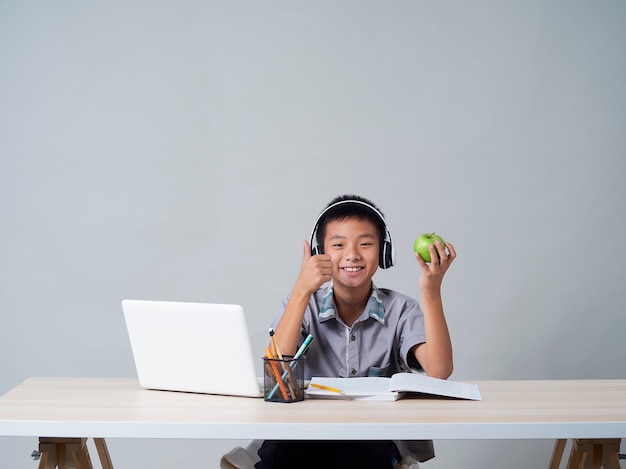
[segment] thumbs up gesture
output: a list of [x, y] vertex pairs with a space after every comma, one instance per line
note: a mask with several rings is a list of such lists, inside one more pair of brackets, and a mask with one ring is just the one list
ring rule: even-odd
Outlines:
[[303, 244], [303, 254], [300, 272], [294, 288], [304, 294], [311, 295], [325, 283], [332, 279], [333, 265], [331, 256], [327, 254], [311, 255], [311, 250], [309, 242], [305, 240]]

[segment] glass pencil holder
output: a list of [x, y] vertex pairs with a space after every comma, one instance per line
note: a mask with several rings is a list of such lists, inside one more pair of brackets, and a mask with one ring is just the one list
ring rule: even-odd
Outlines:
[[294, 358], [291, 356], [283, 356], [283, 358], [272, 358], [264, 357], [264, 400], [270, 402], [284, 402], [282, 403], [296, 402], [304, 400], [304, 357]]

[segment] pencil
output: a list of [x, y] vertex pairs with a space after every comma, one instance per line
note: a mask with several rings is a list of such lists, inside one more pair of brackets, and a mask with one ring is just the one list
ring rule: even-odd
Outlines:
[[345, 394], [343, 390], [332, 387], [327, 386], [316, 383], [310, 383], [310, 386], [320, 389], [335, 393], [341, 394]]
[[[272, 348], [274, 357], [277, 357], [280, 361], [280, 369], [283, 374], [282, 378], [287, 384], [289, 392], [294, 400], [298, 398], [299, 392], [298, 394], [299, 388], [292, 371], [288, 365], [283, 361], [283, 356], [278, 345], [275, 335], [274, 329], [270, 327], [269, 329], [270, 341], [271, 348]], [[284, 380], [286, 378], [284, 374], [285, 370], [289, 371], [289, 379]]]
[[[277, 383], [283, 396], [284, 400], [289, 400], [288, 394], [283, 382], [283, 379], [281, 378], [281, 374], [277, 367], [275, 362], [271, 361], [274, 357], [272, 356], [271, 351], [267, 347], [266, 352], [267, 359], [270, 359], [270, 364], [274, 374], [276, 378]], [[268, 397], [272, 398], [273, 393]]]
[[270, 328], [269, 331], [271, 346], [274, 352], [274, 355], [280, 359], [281, 361], [283, 358], [282, 354], [279, 348], [275, 337], [275, 333], [273, 328]]

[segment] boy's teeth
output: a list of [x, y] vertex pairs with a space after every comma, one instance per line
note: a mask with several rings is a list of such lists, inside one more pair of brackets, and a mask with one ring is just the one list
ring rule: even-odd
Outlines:
[[355, 268], [346, 268], [344, 269], [350, 272], [355, 272], [361, 269], [357, 267], [353, 267]]

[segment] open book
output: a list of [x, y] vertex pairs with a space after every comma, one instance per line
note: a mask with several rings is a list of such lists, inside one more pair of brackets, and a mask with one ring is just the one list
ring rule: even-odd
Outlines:
[[305, 392], [306, 396], [310, 398], [384, 400], [396, 400], [409, 393], [416, 393], [429, 395], [471, 400], [482, 400], [479, 390], [477, 385], [446, 380], [429, 377], [424, 374], [403, 372], [395, 374], [391, 377], [366, 377], [344, 378], [313, 377]]

